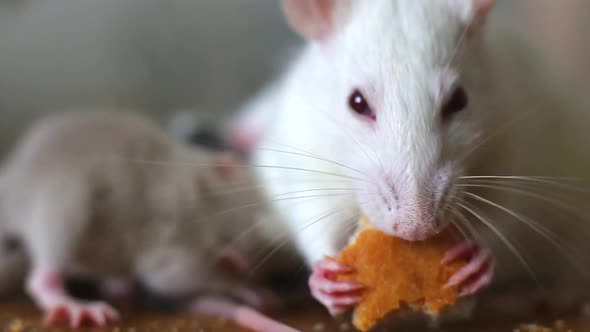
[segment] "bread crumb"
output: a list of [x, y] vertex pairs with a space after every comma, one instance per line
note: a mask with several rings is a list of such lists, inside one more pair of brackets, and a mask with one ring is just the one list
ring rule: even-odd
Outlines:
[[573, 332], [573, 330], [567, 328], [565, 322], [561, 320], [554, 321], [553, 327], [549, 327], [536, 324], [535, 323], [531, 324], [521, 324], [518, 328], [514, 329], [514, 332]]
[[325, 325], [323, 323], [319, 322], [315, 324], [314, 323], [313, 330], [315, 332], [321, 332], [325, 330]]
[[343, 332], [348, 331], [349, 331], [351, 326], [350, 325], [348, 322], [342, 322], [339, 326], [339, 331]]
[[361, 223], [364, 227], [351, 244], [346, 247], [335, 259], [355, 270], [351, 273], [340, 275], [339, 280], [354, 282], [365, 286], [361, 303], [355, 308], [353, 316], [353, 326], [362, 331], [368, 331], [379, 321], [394, 312], [407, 310], [422, 311], [433, 316], [438, 315], [442, 310], [455, 303], [458, 297], [458, 287], [445, 288], [444, 287], [453, 274], [466, 264], [463, 260], [446, 265], [440, 264], [446, 251], [456, 243], [456, 239], [452, 231], [445, 232], [426, 241], [409, 242], [385, 234], [371, 227], [367, 218], [363, 216]]
[[19, 319], [15, 319], [9, 323], [7, 330], [9, 332], [20, 332], [24, 331], [24, 326], [25, 328], [23, 321]]

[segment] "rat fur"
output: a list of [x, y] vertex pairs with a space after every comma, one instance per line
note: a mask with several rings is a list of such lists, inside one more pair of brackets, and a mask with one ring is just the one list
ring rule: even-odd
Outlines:
[[[256, 137], [255, 143], [238, 137], [237, 146], [249, 146], [258, 174], [277, 212], [313, 271], [309, 281], [313, 295], [336, 315], [359, 302], [358, 285], [337, 282], [333, 276], [348, 269], [324, 258], [338, 254], [354, 231], [360, 212], [366, 213], [380, 231], [412, 241], [427, 239], [452, 222], [470, 239], [450, 251], [447, 260], [468, 259], [469, 265], [448, 282], [462, 287], [463, 295], [473, 295], [494, 280], [496, 284], [525, 285], [536, 288], [535, 278], [545, 287], [563, 290], [569, 285], [580, 285], [588, 274], [587, 190], [579, 190], [568, 200], [580, 214], [566, 214], [560, 205], [563, 198], [549, 198], [546, 194], [559, 194], [581, 185], [559, 177], [586, 176], [590, 167], [584, 132], [589, 125], [587, 114], [571, 103], [573, 97], [558, 87], [559, 75], [543, 76], [541, 67], [533, 65], [524, 47], [504, 30], [503, 39], [488, 33], [484, 23], [495, 1], [491, 0], [455, 0], [297, 1], [284, 0], [283, 5], [291, 26], [308, 42], [282, 76], [244, 108], [236, 126], [247, 138]], [[256, 119], [242, 120], [247, 113]], [[581, 220], [576, 224], [563, 218]]]
[[[262, 305], [252, 284], [264, 273], [265, 267], [253, 271], [254, 263], [269, 234], [265, 226], [269, 221], [249, 169], [230, 154], [206, 151], [178, 143], [165, 135], [156, 126], [138, 116], [125, 112], [65, 112], [42, 119], [25, 134], [5, 163], [0, 176], [0, 224], [4, 235], [17, 239], [30, 260], [26, 281], [27, 291], [46, 315], [46, 321], [51, 324], [65, 319], [74, 327], [86, 322], [101, 325], [118, 318], [118, 313], [104, 302], [84, 302], [71, 298], [64, 290], [64, 277], [68, 275], [88, 276], [103, 279], [125, 276], [137, 280], [153, 291], [166, 296], [195, 296], [202, 294], [221, 296], [247, 297], [253, 305]], [[227, 318], [235, 318], [243, 307], [217, 298], [213, 301], [198, 297], [198, 303], [224, 303], [222, 314]], [[268, 323], [259, 315], [252, 316], [251, 324]], [[195, 308], [207, 312], [209, 307], [195, 304]], [[248, 319], [238, 322], [247, 326]]]

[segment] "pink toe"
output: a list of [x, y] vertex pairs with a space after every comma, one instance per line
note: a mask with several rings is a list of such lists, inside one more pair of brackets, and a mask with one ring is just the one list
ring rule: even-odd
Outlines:
[[486, 286], [490, 284], [491, 280], [490, 276], [486, 275], [484, 275], [476, 280], [474, 283], [464, 288], [461, 292], [460, 296], [468, 296], [473, 295]]
[[63, 308], [57, 308], [52, 310], [45, 316], [44, 321], [43, 320], [44, 325], [53, 325], [58, 323], [64, 319], [65, 313]]
[[456, 261], [460, 259], [466, 259], [474, 253], [478, 248], [478, 244], [471, 242], [463, 242], [458, 245], [447, 251], [442, 261], [442, 264], [448, 264], [452, 262]]
[[334, 280], [338, 274], [353, 271], [349, 267], [333, 260], [325, 259], [317, 264], [312, 275], [309, 280], [309, 285], [313, 296], [328, 309], [331, 315], [335, 316], [345, 312], [358, 303], [361, 299], [361, 292], [364, 287], [356, 283]]
[[337, 297], [332, 300], [333, 306], [347, 307], [351, 307], [356, 305], [357, 304], [361, 301], [361, 297], [359, 296], [343, 296], [341, 297]]
[[334, 260], [328, 259], [327, 259], [320, 261], [316, 266], [316, 268], [320, 270], [324, 270], [328, 272], [337, 273], [345, 273], [352, 272], [351, 268], [338, 262]]
[[338, 314], [346, 311], [353, 307], [360, 302], [362, 296], [356, 295], [339, 295], [320, 293], [316, 295], [316, 299], [325, 306], [332, 315]]
[[82, 325], [82, 321], [84, 320], [85, 313], [81, 310], [72, 310], [72, 312], [70, 312], [70, 324], [72, 328], [78, 328]]
[[463, 296], [473, 295], [474, 294], [491, 283], [493, 274], [494, 266], [493, 261], [489, 260], [484, 266], [484, 270], [475, 278], [474, 278], [473, 282], [465, 286], [462, 291], [460, 295]]
[[91, 321], [95, 324], [100, 327], [105, 326], [107, 322], [106, 313], [106, 311], [101, 310], [103, 309], [99, 309], [97, 310], [93, 310], [91, 313]]
[[480, 271], [489, 259], [489, 254], [485, 251], [481, 251], [471, 260], [472, 261], [456, 273], [451, 278], [445, 287], [453, 287], [463, 283], [466, 281], [479, 271]]
[[314, 285], [321, 291], [327, 293], [343, 293], [359, 291], [363, 288], [361, 285], [355, 283], [347, 282], [334, 282], [327, 280], [320, 280]]
[[361, 299], [360, 297], [347, 297], [343, 299], [334, 299], [330, 300], [331, 304], [326, 306], [330, 315], [335, 316], [345, 313], [359, 303]]
[[107, 307], [105, 313], [106, 311], [106, 315], [109, 321], [116, 321], [120, 320], [120, 316], [118, 312], [112, 309]]

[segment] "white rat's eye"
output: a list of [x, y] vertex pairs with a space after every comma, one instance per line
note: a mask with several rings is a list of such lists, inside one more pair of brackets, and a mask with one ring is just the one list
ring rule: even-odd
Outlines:
[[361, 92], [357, 89], [355, 89], [348, 99], [348, 103], [350, 108], [355, 112], [360, 115], [365, 116], [373, 120], [377, 119], [376, 118], [375, 114], [365, 98]]
[[445, 119], [452, 115], [465, 109], [468, 105], [468, 97], [466, 92], [464, 88], [460, 86], [454, 88], [452, 93], [444, 105], [442, 109], [442, 114], [444, 119]]

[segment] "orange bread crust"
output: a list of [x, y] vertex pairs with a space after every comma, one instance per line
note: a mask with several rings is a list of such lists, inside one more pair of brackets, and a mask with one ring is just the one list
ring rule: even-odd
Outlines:
[[441, 310], [457, 301], [457, 288], [443, 288], [451, 276], [463, 266], [466, 262], [457, 262], [447, 265], [441, 265], [445, 252], [456, 243], [456, 238], [452, 232], [444, 232], [426, 241], [418, 242], [408, 242], [385, 234], [375, 229], [365, 227], [358, 235], [353, 243], [343, 250], [337, 257], [338, 261], [354, 269], [353, 273], [341, 275], [341, 280], [353, 281], [365, 286], [361, 303], [355, 309], [353, 323], [359, 330], [366, 331], [387, 315], [406, 307], [412, 310], [424, 312], [431, 315], [437, 315]]

